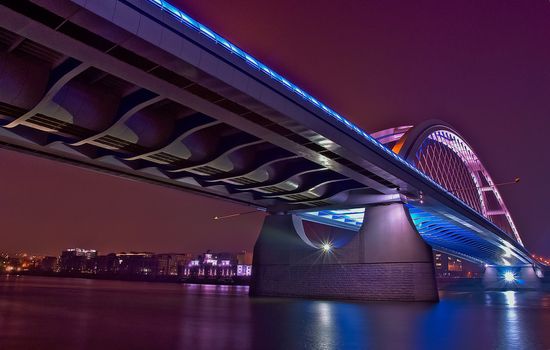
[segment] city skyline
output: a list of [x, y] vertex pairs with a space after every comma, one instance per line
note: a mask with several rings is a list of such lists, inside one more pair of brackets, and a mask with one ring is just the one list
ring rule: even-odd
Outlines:
[[[154, 252], [148, 251], [102, 252], [92, 249], [76, 247], [61, 250], [56, 256], [47, 256], [33, 255], [22, 252], [12, 254], [0, 251], [0, 274], [23, 274], [28, 273], [46, 276], [81, 277], [92, 276], [90, 277], [138, 276], [150, 278], [155, 277], [172, 277], [172, 280], [157, 280], [161, 282], [171, 281], [176, 282], [190, 282], [189, 278], [208, 278], [212, 279], [238, 277], [250, 277], [252, 272], [253, 257], [252, 252], [244, 250], [240, 252], [215, 252], [208, 250], [195, 254], [184, 252]], [[442, 278], [454, 277], [479, 278], [484, 266], [434, 250], [434, 267], [437, 277]], [[548, 259], [544, 261], [548, 266]]]
[[65, 246], [59, 248], [51, 254], [47, 254], [38, 252], [34, 252], [24, 248], [15, 249], [15, 250], [0, 249], [0, 253], [5, 253], [11, 255], [19, 255], [23, 254], [35, 256], [59, 256], [60, 252], [73, 249], [78, 249], [94, 251], [98, 254], [113, 254], [136, 253], [166, 254], [184, 254], [199, 255], [205, 252], [214, 251], [218, 252], [231, 253], [235, 254], [245, 252], [251, 252], [251, 249], [230, 250], [226, 249], [214, 250], [209, 248], [201, 249], [194, 251], [190, 251], [183, 248], [166, 251], [154, 251], [150, 249], [146, 249], [136, 250], [132, 249], [112, 250], [100, 250], [95, 247], [85, 246]]

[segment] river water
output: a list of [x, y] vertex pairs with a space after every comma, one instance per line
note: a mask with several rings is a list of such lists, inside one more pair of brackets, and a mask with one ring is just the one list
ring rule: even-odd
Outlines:
[[248, 288], [241, 286], [218, 286], [109, 281], [62, 278], [0, 276], [0, 349], [118, 349], [413, 349], [550, 349], [550, 292], [441, 292], [441, 301], [435, 304], [382, 302], [368, 303], [291, 299], [251, 298], [247, 296]]

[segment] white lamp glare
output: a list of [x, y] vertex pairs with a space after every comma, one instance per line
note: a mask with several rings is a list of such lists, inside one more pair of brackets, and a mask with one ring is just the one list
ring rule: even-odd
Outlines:
[[510, 271], [508, 271], [504, 273], [504, 279], [505, 281], [511, 283], [509, 282], [514, 282], [516, 278], [515, 277], [514, 273]]

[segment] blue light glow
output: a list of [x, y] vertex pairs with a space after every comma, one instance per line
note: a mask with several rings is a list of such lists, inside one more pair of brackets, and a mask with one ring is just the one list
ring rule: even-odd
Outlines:
[[435, 249], [473, 261], [480, 263], [488, 263], [496, 265], [502, 265], [502, 258], [501, 260], [502, 249], [498, 246], [488, 241], [472, 230], [465, 228], [454, 223], [448, 218], [426, 211], [420, 206], [409, 203], [407, 205], [412, 220], [417, 230], [425, 241]]
[[201, 33], [214, 40], [217, 40], [216, 35], [206, 27], [201, 24], [199, 24], [199, 29]]
[[358, 231], [362, 224], [363, 223], [365, 210], [364, 208], [354, 208], [356, 209], [333, 210], [328, 210], [305, 212], [298, 214], [306, 220], [332, 225], [355, 231]]

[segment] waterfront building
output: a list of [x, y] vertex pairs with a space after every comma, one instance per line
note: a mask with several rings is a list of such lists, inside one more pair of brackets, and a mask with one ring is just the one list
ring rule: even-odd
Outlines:
[[61, 272], [76, 273], [95, 273], [96, 265], [97, 251], [92, 249], [70, 248], [62, 251], [61, 256], [59, 260], [59, 268]]
[[124, 252], [116, 254], [117, 260], [115, 264], [114, 272], [119, 274], [126, 275], [154, 275], [157, 265], [154, 253], [146, 252]]
[[50, 256], [46, 256], [41, 259], [39, 266], [39, 270], [45, 272], [57, 272], [59, 268], [58, 263], [59, 260], [58, 257]]
[[250, 277], [252, 273], [252, 265], [237, 265], [236, 275], [239, 277]]
[[210, 250], [194, 259], [189, 261], [183, 271], [183, 276], [187, 278], [212, 279], [224, 280], [231, 279], [235, 277], [251, 277], [252, 255], [244, 251], [238, 254], [228, 253], [212, 253]]
[[164, 254], [158, 254], [155, 256], [157, 264], [156, 274], [159, 276], [180, 276], [184, 274], [184, 270], [189, 262], [192, 258], [192, 255], [188, 253], [166, 253]]
[[237, 254], [237, 263], [240, 265], [252, 265], [253, 257], [253, 253], [245, 250], [244, 250]]
[[115, 272], [117, 268], [118, 259], [117, 258], [116, 254], [112, 253], [110, 253], [110, 254], [98, 256], [96, 260], [97, 264], [96, 266], [96, 270], [98, 274], [111, 274]]
[[443, 253], [435, 251], [434, 254], [434, 264], [436, 275], [436, 277], [442, 278], [449, 277], [465, 277], [469, 278], [478, 277], [481, 275], [483, 269], [480, 265], [466, 261], [462, 259]]

